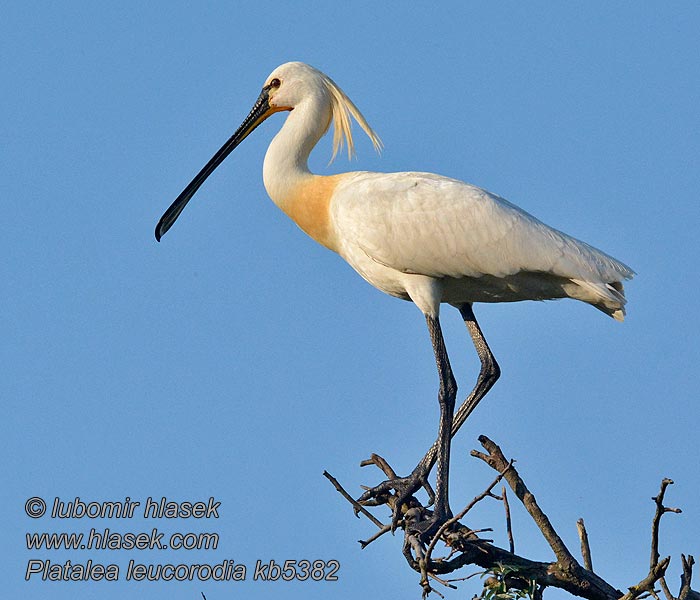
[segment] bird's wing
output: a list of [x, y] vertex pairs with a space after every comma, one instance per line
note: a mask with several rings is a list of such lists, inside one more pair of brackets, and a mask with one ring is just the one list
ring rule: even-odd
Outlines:
[[427, 173], [358, 173], [350, 177], [336, 190], [332, 208], [334, 220], [344, 239], [358, 246], [375, 261], [400, 271], [437, 277], [448, 276], [454, 277], [490, 275], [501, 277], [524, 271], [552, 273], [562, 277], [613, 282], [632, 277], [633, 272], [629, 267], [587, 244], [551, 228], [509, 202], [480, 188], [452, 179]]

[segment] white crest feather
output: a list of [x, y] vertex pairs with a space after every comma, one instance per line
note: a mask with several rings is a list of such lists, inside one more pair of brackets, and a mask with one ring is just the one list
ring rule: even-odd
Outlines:
[[348, 158], [352, 158], [355, 153], [351, 125], [351, 116], [355, 119], [371, 140], [376, 151], [381, 152], [382, 143], [379, 137], [370, 126], [359, 110], [343, 91], [327, 75], [320, 73], [323, 77], [323, 82], [329, 93], [331, 104], [332, 118], [334, 126], [333, 143], [333, 153], [330, 160], [331, 164], [346, 143], [348, 151]]

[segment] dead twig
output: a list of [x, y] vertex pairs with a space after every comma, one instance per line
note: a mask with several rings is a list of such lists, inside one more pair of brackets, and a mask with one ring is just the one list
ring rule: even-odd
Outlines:
[[622, 596], [619, 600], [633, 600], [639, 597], [642, 593], [653, 591], [655, 583], [662, 578], [670, 562], [670, 557], [666, 557], [651, 568], [648, 575], [636, 585], [629, 587], [627, 593]]
[[511, 553], [515, 553], [515, 549], [513, 533], [511, 516], [509, 504], [507, 496], [507, 491], [505, 485], [502, 488], [502, 496], [504, 507], [506, 522], [506, 527], [509, 544], [509, 549]]
[[593, 571], [592, 561], [590, 547], [588, 537], [583, 518], [577, 520], [577, 528], [580, 540], [583, 563], [584, 568], [590, 571]]
[[537, 525], [556, 556], [557, 560], [564, 568], [569, 569], [579, 564], [575, 559], [555, 530], [545, 513], [541, 510], [534, 496], [528, 489], [524, 482], [515, 469], [507, 468], [509, 464], [499, 447], [487, 437], [483, 435], [478, 438], [483, 447], [487, 450], [488, 455], [475, 450], [471, 450], [471, 455], [481, 459], [499, 472], [505, 472], [505, 478], [512, 490], [522, 503]]
[[374, 452], [369, 459], [363, 460], [360, 464], [361, 467], [369, 466], [374, 465], [381, 469], [384, 472], [388, 479], [396, 479], [397, 475], [393, 469], [384, 458]]
[[324, 470], [323, 474], [334, 486], [339, 493], [350, 502], [354, 509], [357, 517], [360, 512], [373, 522], [378, 528], [382, 529], [385, 526], [361, 505], [354, 500], [344, 489], [336, 479], [326, 471]]
[[512, 466], [512, 460], [498, 475], [486, 489], [486, 490], [477, 496], [459, 513], [441, 525], [428, 546], [425, 555], [425, 559], [426, 565], [430, 560], [431, 555], [436, 543], [448, 528], [460, 520], [480, 501], [489, 496], [493, 496], [492, 491], [495, 486], [499, 483], [506, 473]]
[[670, 478], [664, 478], [661, 483], [660, 493], [651, 499], [656, 503], [656, 509], [652, 524], [651, 534], [652, 533], [650, 568], [653, 568], [659, 561], [660, 556], [658, 548], [659, 546], [659, 532], [661, 516], [667, 512], [682, 513], [681, 509], [666, 507], [663, 504], [666, 488], [674, 483]]
[[[658, 495], [652, 498], [656, 505], [656, 510], [652, 521], [651, 534], [651, 543], [650, 572], [659, 562], [660, 556], [659, 549], [659, 534], [661, 517], [667, 512], [682, 513], [681, 509], [678, 508], [664, 507], [663, 502], [667, 487], [673, 484], [672, 480], [668, 478], [664, 478], [661, 483], [660, 491]], [[662, 573], [659, 579], [659, 583], [667, 600], [676, 600], [670, 590]]]

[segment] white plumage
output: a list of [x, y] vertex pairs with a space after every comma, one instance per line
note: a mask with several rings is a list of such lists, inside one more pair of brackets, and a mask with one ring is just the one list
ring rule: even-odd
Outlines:
[[331, 202], [332, 221], [342, 240], [340, 254], [374, 286], [395, 296], [406, 297], [398, 278], [371, 264], [367, 259], [403, 274], [418, 274], [444, 280], [445, 291], [441, 300], [447, 302], [503, 302], [571, 297], [587, 302], [621, 320], [625, 303], [621, 282], [634, 274], [629, 267], [587, 244], [551, 228], [506, 200], [479, 188], [456, 180], [428, 173], [354, 173], [339, 184]]

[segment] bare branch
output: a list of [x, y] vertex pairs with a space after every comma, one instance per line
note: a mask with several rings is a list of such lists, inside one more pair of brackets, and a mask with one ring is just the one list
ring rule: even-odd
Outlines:
[[448, 528], [460, 520], [479, 502], [485, 498], [492, 495], [492, 490], [504, 476], [506, 471], [512, 467], [512, 461], [507, 464], [505, 469], [501, 471], [498, 475], [485, 491], [477, 496], [459, 513], [444, 523], [442, 525], [434, 536], [427, 549], [425, 557], [425, 563], [429, 562], [432, 551], [436, 543], [442, 536]]
[[503, 501], [506, 520], [506, 526], [507, 534], [509, 542], [509, 549], [511, 553], [515, 553], [514, 536], [513, 538], [512, 523], [510, 509], [508, 501], [506, 488], [505, 485], [502, 488], [502, 497]]
[[696, 600], [700, 599], [700, 594], [699, 594], [691, 589], [692, 571], [694, 563], [694, 558], [691, 554], [687, 558], [682, 553], [681, 558], [682, 560], [683, 572], [681, 576], [681, 589], [679, 593], [678, 600]]
[[344, 489], [336, 479], [326, 471], [324, 470], [323, 474], [334, 486], [339, 493], [350, 502], [354, 509], [356, 516], [360, 513], [364, 514], [369, 519], [380, 529], [384, 527], [384, 524], [377, 519], [361, 505], [356, 502]]
[[366, 540], [358, 540], [363, 550], [366, 547], [374, 541], [383, 535], [391, 531], [391, 524], [386, 524], [375, 533]]
[[670, 562], [670, 557], [666, 557], [651, 568], [648, 575], [636, 585], [630, 587], [628, 593], [622, 596], [619, 600], [633, 600], [645, 592], [651, 592], [654, 588], [654, 584], [662, 578]]
[[[677, 600], [673, 595], [670, 590], [663, 576], [663, 575], [659, 578], [659, 583], [661, 588], [664, 593], [666, 600]], [[670, 557], [666, 557], [669, 559], [670, 561]]]
[[374, 452], [369, 459], [363, 460], [360, 464], [361, 467], [369, 466], [374, 465], [381, 469], [390, 480], [397, 479], [397, 475], [393, 469], [384, 458]]
[[577, 527], [581, 545], [581, 550], [584, 566], [588, 571], [593, 571], [590, 547], [583, 517], [577, 520]]
[[658, 550], [659, 544], [659, 526], [662, 515], [667, 512], [682, 513], [681, 509], [665, 507], [663, 503], [665, 493], [667, 486], [673, 484], [672, 480], [668, 478], [664, 478], [661, 483], [660, 493], [651, 499], [656, 503], [656, 511], [652, 523], [652, 538], [650, 564], [651, 569], [659, 562], [660, 555]]
[[[510, 469], [505, 474], [505, 478], [511, 488], [530, 514], [553, 551], [559, 563], [567, 569], [579, 564], [575, 559], [557, 533], [548, 518], [538, 505], [534, 496], [528, 489], [515, 469]], [[472, 449], [471, 455], [483, 460], [493, 468], [500, 472], [505, 470], [508, 464], [500, 448], [486, 436], [482, 435], [477, 439], [487, 451], [487, 455]]]
[[[660, 491], [658, 495], [652, 498], [656, 505], [656, 509], [651, 528], [651, 543], [650, 574], [659, 562], [660, 557], [659, 550], [659, 534], [661, 517], [667, 512], [682, 513], [680, 509], [676, 508], [664, 507], [663, 502], [666, 490], [669, 485], [673, 484], [672, 480], [668, 478], [664, 478], [661, 483]], [[659, 583], [663, 592], [667, 600], [676, 600], [670, 590], [662, 573], [659, 579]]]

